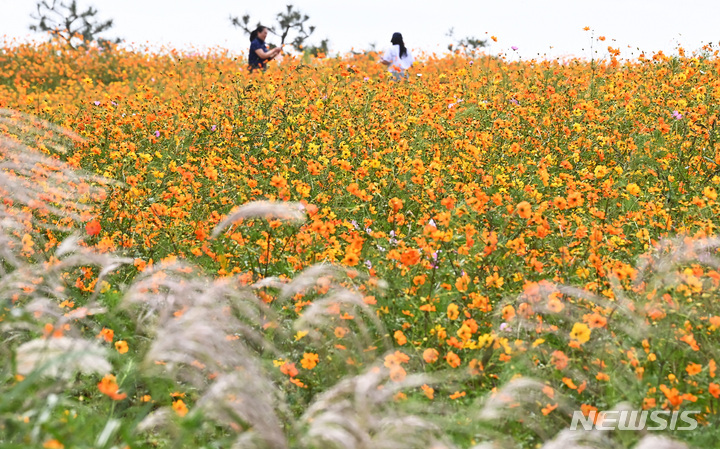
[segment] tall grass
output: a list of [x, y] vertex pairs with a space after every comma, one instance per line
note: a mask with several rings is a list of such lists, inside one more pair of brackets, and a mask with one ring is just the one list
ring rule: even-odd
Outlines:
[[[699, 267], [720, 268], [717, 239], [692, 240], [683, 237], [663, 242], [638, 261], [636, 278], [629, 283], [612, 277], [607, 295], [549, 282], [530, 284], [521, 295], [507, 299], [488, 320], [494, 324], [478, 341], [479, 363], [461, 374], [439, 369], [427, 375], [395, 348], [380, 313], [368, 305], [365, 281], [359, 271], [331, 264], [314, 265], [291, 278], [269, 276], [254, 284], [238, 274], [212, 278], [188, 261], [173, 258], [155, 264], [134, 277], [123, 274], [122, 266], [134, 262], [112, 252], [100, 253], [85, 244], [80, 232], [88, 206], [103, 199], [110, 182], [75, 169], [54, 156], [81, 138], [52, 124], [10, 111], [0, 111], [0, 171], [0, 299], [3, 303], [0, 354], [0, 441], [6, 447], [174, 447], [341, 448], [490, 447], [684, 448], [685, 444], [670, 438], [713, 441], [717, 402], [707, 395], [699, 399], [673, 392], [675, 375], [695, 360], [696, 347], [702, 347], [707, 359], [717, 360], [715, 330], [699, 329], [695, 321], [717, 315], [717, 281]], [[568, 431], [571, 412], [582, 408], [588, 396], [605, 400], [604, 408], [643, 408], [644, 389], [661, 383], [672, 406], [689, 401], [701, 411], [702, 427], [695, 435], [655, 436], [638, 432]], [[304, 220], [304, 207], [297, 203], [255, 202], [239, 207], [210, 232], [214, 238], [250, 220]], [[324, 363], [322, 381], [309, 385], [298, 378], [295, 363], [303, 351], [294, 343], [306, 338]], [[471, 391], [479, 382], [492, 384], [491, 393], [469, 401], [427, 401], [432, 392]], [[82, 295], [68, 283], [85, 271], [93, 285]], [[133, 349], [129, 353], [107, 346], [110, 329]], [[651, 346], [661, 360], [647, 369], [632, 361], [649, 355]], [[599, 309], [605, 322], [595, 327], [577, 326]], [[310, 302], [298, 315], [290, 313], [300, 295]], [[513, 362], [501, 366], [493, 362], [501, 354], [514, 354]], [[383, 283], [375, 283], [376, 295], [382, 295]], [[68, 309], [67, 302], [79, 302], [83, 307]], [[56, 236], [64, 236], [57, 245], [47, 245]], [[606, 377], [604, 391], [594, 381]]]

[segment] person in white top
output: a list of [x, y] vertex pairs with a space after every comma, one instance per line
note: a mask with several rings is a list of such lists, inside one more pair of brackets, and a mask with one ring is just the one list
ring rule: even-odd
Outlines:
[[394, 75], [394, 79], [398, 80], [402, 78], [407, 78], [407, 71], [412, 65], [414, 61], [412, 54], [410, 52], [405, 46], [401, 33], [395, 32], [392, 36], [391, 42], [393, 45], [385, 52], [380, 61], [380, 63], [388, 66], [388, 71]]

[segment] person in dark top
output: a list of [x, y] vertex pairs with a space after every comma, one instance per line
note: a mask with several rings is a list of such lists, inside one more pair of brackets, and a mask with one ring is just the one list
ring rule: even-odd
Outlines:
[[258, 26], [258, 28], [251, 33], [250, 38], [251, 42], [249, 56], [249, 66], [251, 71], [255, 69], [266, 69], [266, 65], [267, 61], [273, 59], [282, 51], [282, 47], [277, 47], [271, 50], [268, 49], [265, 43], [265, 38], [267, 37], [268, 31], [267, 27], [262, 26]]

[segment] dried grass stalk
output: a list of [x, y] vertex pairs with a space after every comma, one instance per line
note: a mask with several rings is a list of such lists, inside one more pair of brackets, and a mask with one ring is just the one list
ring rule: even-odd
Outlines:
[[[277, 387], [258, 366], [247, 365], [242, 369], [226, 374], [218, 378], [197, 403], [198, 408], [204, 412], [207, 416], [233, 428], [240, 429], [241, 434], [233, 447], [244, 447], [251, 442], [258, 447], [276, 449], [285, 449], [289, 447], [288, 443], [285, 437], [284, 424], [288, 414], [284, 404], [282, 393]], [[282, 420], [278, 413], [286, 418]]]
[[243, 219], [255, 218], [268, 219], [266, 220], [275, 219], [286, 220], [291, 222], [302, 223], [305, 219], [304, 205], [300, 203], [286, 202], [254, 201], [241, 206], [231, 213], [221, 222], [215, 227], [211, 235], [214, 238], [223, 232], [226, 228]]
[[419, 386], [430, 382], [427, 376], [412, 375], [399, 382], [391, 381], [388, 370], [383, 367], [374, 366], [364, 373], [344, 379], [317, 397], [299, 421], [298, 426], [304, 430], [304, 443], [309, 447], [343, 448], [352, 449], [429, 447], [442, 440], [440, 429], [429, 421], [417, 416], [403, 414], [396, 405], [393, 398], [398, 391]]
[[78, 372], [85, 374], [95, 373], [102, 374], [110, 372], [112, 368], [106, 357], [106, 352], [104, 348], [91, 341], [77, 338], [58, 337], [60, 338], [38, 339], [27, 342], [19, 346], [16, 353], [17, 373], [26, 376], [38, 371], [44, 376], [66, 379], [70, 379]]

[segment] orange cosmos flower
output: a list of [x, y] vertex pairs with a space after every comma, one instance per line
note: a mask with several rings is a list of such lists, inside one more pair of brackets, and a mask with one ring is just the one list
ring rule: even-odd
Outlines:
[[686, 343], [690, 346], [693, 351], [697, 351], [700, 349], [693, 335], [691, 334], [686, 334], [680, 338], [680, 340]]
[[459, 392], [461, 391], [456, 391], [456, 392], [449, 396], [449, 398], [453, 400], [458, 399], [461, 397], [467, 396], [465, 391]]
[[112, 342], [112, 341], [114, 337], [114, 333], [113, 329], [103, 328], [100, 333], [95, 337], [98, 338], [103, 338], [107, 343]]
[[441, 201], [441, 205], [443, 205], [446, 209], [450, 210], [454, 209], [455, 205], [455, 199], [451, 197], [447, 197], [442, 200]]
[[687, 365], [686, 369], [687, 373], [691, 376], [693, 376], [701, 372], [702, 370], [702, 365], [700, 364], [695, 363], [691, 363]]
[[97, 220], [93, 220], [89, 222], [85, 225], [85, 227], [86, 233], [90, 236], [95, 236], [99, 234], [101, 230], [101, 226], [99, 222]]
[[554, 313], [558, 313], [562, 311], [563, 310], [565, 306], [564, 305], [560, 299], [556, 297], [551, 297], [550, 299], [549, 297], [547, 304], [548, 310], [549, 310]]
[[416, 249], [412, 248], [407, 250], [401, 255], [400, 260], [401, 263], [406, 266], [411, 266], [417, 264], [420, 260], [420, 252]]
[[497, 272], [495, 272], [490, 276], [486, 277], [486, 286], [489, 287], [501, 288], [504, 283], [504, 278], [500, 276]]
[[572, 208], [582, 206], [582, 205], [584, 201], [581, 193], [579, 192], [575, 191], [568, 194], [567, 201], [568, 206]]
[[462, 276], [456, 279], [455, 285], [458, 291], [463, 292], [467, 291], [467, 290], [470, 280], [469, 276], [467, 274], [463, 274]]
[[454, 320], [458, 318], [459, 314], [459, 309], [457, 305], [453, 303], [452, 303], [448, 305], [447, 310], [447, 315], [450, 320]]
[[543, 415], [547, 415], [557, 408], [558, 407], [558, 403], [556, 403], [552, 405], [551, 404], [547, 404], [547, 406], [542, 408], [542, 411]]
[[459, 356], [452, 351], [449, 351], [445, 358], [447, 362], [451, 367], [456, 368], [461, 364], [461, 360]]
[[99, 391], [114, 400], [121, 400], [126, 398], [128, 396], [124, 393], [118, 393], [119, 387], [116, 382], [116, 378], [114, 375], [108, 374], [97, 384]]
[[720, 397], [720, 385], [715, 383], [710, 383], [709, 385], [708, 392], [716, 399]]
[[186, 416], [188, 412], [188, 408], [182, 399], [177, 399], [179, 400], [174, 401], [172, 405], [172, 407], [176, 414], [182, 417]]
[[396, 197], [393, 198], [389, 200], [389, 205], [395, 213], [396, 213], [403, 208], [403, 201], [400, 199]]
[[427, 398], [432, 400], [434, 397], [434, 389], [426, 384], [422, 384], [421, 388], [426, 396]]
[[557, 350], [552, 353], [551, 362], [555, 365], [556, 369], [560, 370], [564, 370], [568, 365], [569, 358], [561, 351]]
[[281, 176], [276, 175], [272, 176], [270, 185], [275, 187], [279, 189], [287, 187], [287, 181]]
[[401, 364], [409, 362], [409, 356], [397, 350], [394, 354], [389, 354], [385, 356], [384, 365], [390, 370], [390, 379], [396, 382], [399, 382], [405, 379], [406, 375], [406, 371], [402, 368]]
[[117, 351], [121, 354], [124, 354], [128, 352], [129, 348], [129, 347], [126, 341], [122, 340], [115, 342], [115, 347]]
[[507, 322], [511, 321], [515, 316], [515, 308], [511, 305], [506, 305], [502, 310], [502, 316], [504, 321]]
[[666, 397], [672, 406], [675, 407], [679, 406], [683, 401], [683, 399], [676, 388], [668, 388], [666, 385], [662, 384], [658, 387], [663, 393]]
[[439, 353], [436, 349], [432, 348], [427, 348], [423, 353], [423, 358], [426, 363], [434, 363], [438, 360], [439, 354]]
[[632, 195], [634, 196], [638, 196], [639, 195], [641, 191], [640, 187], [636, 184], [635, 183], [631, 183], [626, 186], [626, 188], [627, 192]]
[[525, 201], [521, 201], [517, 206], [516, 210], [519, 216], [524, 219], [528, 219], [531, 217], [532, 213], [532, 208], [529, 202]]
[[294, 363], [285, 362], [280, 368], [280, 371], [284, 374], [292, 378], [296, 376], [299, 372], [296, 367]]
[[463, 342], [467, 342], [471, 337], [472, 339], [473, 332], [471, 328], [467, 323], [463, 323], [459, 330], [458, 328], [457, 334]]
[[718, 195], [716, 189], [712, 187], [708, 186], [703, 189], [703, 193], [705, 197], [711, 200], [716, 200]]
[[203, 228], [199, 228], [195, 230], [195, 233], [196, 239], [200, 241], [205, 240], [207, 239], [208, 235], [205, 229]]
[[342, 261], [343, 264], [347, 266], [356, 266], [359, 262], [359, 258], [355, 252], [351, 251], [347, 251]]
[[592, 313], [594, 314], [587, 315], [583, 317], [583, 320], [587, 322], [590, 328], [601, 328], [605, 327], [607, 323], [607, 319], [601, 315], [597, 313]]
[[310, 370], [312, 369], [318, 364], [319, 360], [319, 355], [314, 353], [304, 353], [303, 358], [301, 361], [301, 366], [305, 369]]

